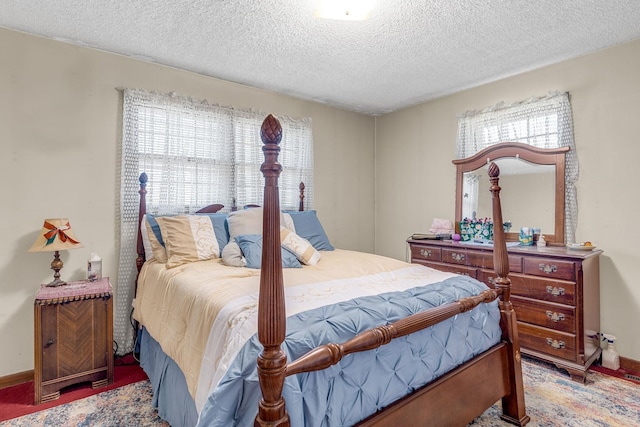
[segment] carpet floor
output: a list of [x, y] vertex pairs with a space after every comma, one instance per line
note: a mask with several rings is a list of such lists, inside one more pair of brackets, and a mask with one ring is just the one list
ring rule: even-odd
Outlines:
[[[590, 370], [587, 376], [587, 384], [581, 384], [572, 380], [566, 371], [555, 368], [556, 366], [526, 358], [523, 363], [523, 378], [525, 389], [525, 405], [531, 420], [528, 426], [538, 427], [640, 427], [640, 384]], [[505, 426], [511, 425], [500, 420], [501, 404], [495, 404], [469, 425], [474, 427]]]
[[[527, 359], [523, 362], [523, 370], [527, 413], [531, 418], [530, 427], [636, 427], [640, 425], [640, 384], [589, 370], [587, 385], [572, 381], [567, 373], [547, 364]], [[156, 410], [151, 406], [152, 393], [149, 381], [145, 380], [42, 411], [3, 422], [0, 426], [12, 427], [55, 426], [159, 426], [168, 427], [167, 423], [158, 418]], [[511, 425], [500, 420], [501, 405], [497, 403], [469, 425], [474, 427], [507, 426]]]
[[111, 390], [133, 383], [146, 380], [147, 376], [132, 355], [127, 355], [114, 360], [114, 383], [94, 390], [88, 382], [82, 383], [65, 388], [58, 399], [38, 405], [34, 405], [34, 381], [24, 383], [11, 387], [0, 389], [0, 422], [6, 420], [41, 411], [103, 392]]

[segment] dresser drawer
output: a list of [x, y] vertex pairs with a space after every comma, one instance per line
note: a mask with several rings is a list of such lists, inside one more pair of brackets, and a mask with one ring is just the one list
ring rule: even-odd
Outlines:
[[[442, 248], [442, 262], [481, 268], [490, 270], [494, 269], [494, 257], [492, 252], [487, 252], [468, 250], [450, 249]], [[512, 272], [522, 272], [522, 257], [518, 255], [508, 255], [509, 269]]]
[[575, 281], [575, 266], [574, 262], [554, 259], [550, 258], [542, 258], [534, 257], [532, 258], [525, 258], [524, 263], [524, 273], [531, 275]]
[[548, 354], [552, 356], [560, 357], [566, 360], [577, 361], [576, 352], [576, 336], [572, 334], [556, 331], [538, 326], [531, 325], [527, 323], [518, 322], [518, 334], [520, 338], [520, 346], [524, 348], [528, 348]]
[[468, 276], [473, 278], [477, 278], [477, 269], [465, 266], [460, 266], [452, 264], [440, 263], [436, 263], [424, 261], [416, 261], [420, 264], [442, 271], [450, 272], [454, 273]]
[[575, 308], [567, 306], [555, 304], [545, 303], [535, 300], [513, 296], [511, 300], [516, 313], [517, 321], [524, 322], [564, 332], [576, 334], [576, 329]]
[[[572, 306], [576, 306], [575, 283], [555, 280], [550, 280], [514, 274], [509, 276], [511, 280], [511, 287], [512, 295], [517, 296], [522, 296], [534, 299]], [[489, 283], [490, 281], [484, 283]]]
[[[470, 252], [468, 258], [468, 265], [485, 269], [490, 270], [494, 270], [494, 260], [493, 253], [479, 252]], [[522, 257], [518, 255], [508, 255], [509, 269], [510, 272], [522, 273]]]
[[448, 263], [460, 265], [469, 265], [470, 254], [471, 252], [463, 248], [459, 250], [460, 249], [448, 249], [444, 248], [442, 251], [442, 261]]
[[518, 330], [521, 347], [528, 348], [567, 360], [573, 361], [577, 361], [576, 350], [576, 335], [565, 333], [542, 327], [532, 325], [518, 321]]
[[442, 260], [441, 249], [437, 247], [425, 246], [415, 245], [411, 245], [411, 255], [412, 261], [417, 262], [423, 260], [435, 262], [439, 262]]
[[476, 252], [470, 251], [467, 254], [467, 264], [474, 267], [487, 268], [492, 268], [493, 262], [493, 253]]

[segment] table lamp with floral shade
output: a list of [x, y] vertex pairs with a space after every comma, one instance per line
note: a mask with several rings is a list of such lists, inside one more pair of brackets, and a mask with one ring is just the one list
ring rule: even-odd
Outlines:
[[60, 271], [63, 266], [63, 262], [59, 256], [59, 251], [80, 248], [84, 247], [77, 239], [73, 231], [67, 218], [54, 218], [50, 219], [45, 219], [41, 230], [35, 242], [27, 252], [54, 252], [54, 258], [51, 264], [51, 269], [54, 270], [54, 280], [46, 285], [52, 287], [65, 285], [66, 282], [60, 279]]

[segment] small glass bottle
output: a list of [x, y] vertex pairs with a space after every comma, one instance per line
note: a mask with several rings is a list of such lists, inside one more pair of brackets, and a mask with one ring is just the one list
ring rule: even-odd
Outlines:
[[87, 268], [87, 279], [90, 281], [94, 281], [98, 280], [102, 278], [102, 260], [100, 256], [96, 253], [92, 253], [88, 261]]
[[545, 247], [546, 245], [546, 239], [545, 241], [544, 235], [540, 234], [537, 242], [537, 246], [540, 247]]

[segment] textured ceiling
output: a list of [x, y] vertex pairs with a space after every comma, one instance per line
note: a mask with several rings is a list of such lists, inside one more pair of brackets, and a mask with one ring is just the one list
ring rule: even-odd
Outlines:
[[640, 38], [640, 7], [637, 0], [377, 0], [368, 20], [363, 22], [323, 20], [313, 17], [318, 0], [0, 0], [0, 26], [158, 63], [371, 115], [381, 114], [628, 41]]

